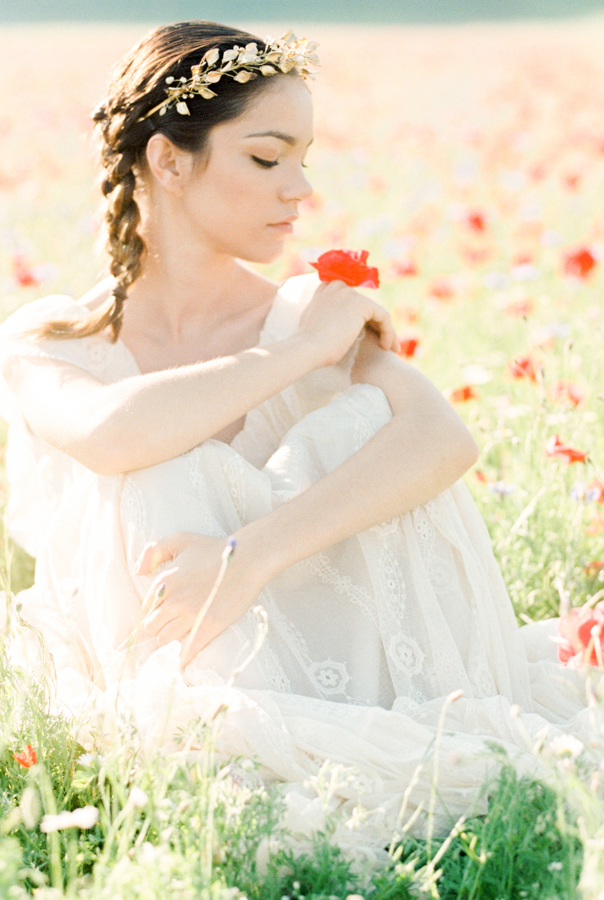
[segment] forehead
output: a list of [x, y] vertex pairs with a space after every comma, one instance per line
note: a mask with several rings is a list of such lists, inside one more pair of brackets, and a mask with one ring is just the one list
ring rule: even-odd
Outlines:
[[275, 132], [288, 135], [294, 138], [296, 143], [308, 144], [312, 139], [312, 99], [309, 90], [301, 79], [287, 76], [280, 77], [276, 76], [264, 90], [260, 91], [239, 117], [214, 128], [215, 133], [223, 129], [230, 139], [246, 139], [252, 135], [261, 135], [267, 132]]

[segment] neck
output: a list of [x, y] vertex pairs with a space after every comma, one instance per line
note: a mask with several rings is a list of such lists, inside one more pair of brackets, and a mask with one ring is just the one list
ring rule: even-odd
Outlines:
[[125, 315], [136, 329], [149, 330], [164, 335], [170, 340], [179, 340], [185, 332], [199, 323], [206, 327], [216, 325], [258, 302], [250, 288], [252, 282], [261, 278], [232, 256], [214, 251], [188, 240], [180, 240], [171, 234], [144, 233], [144, 238], [147, 249], [142, 274], [129, 291]]

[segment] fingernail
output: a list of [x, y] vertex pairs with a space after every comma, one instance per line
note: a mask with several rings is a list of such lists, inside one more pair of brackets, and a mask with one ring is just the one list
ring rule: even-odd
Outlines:
[[166, 588], [166, 584], [162, 583], [158, 588], [156, 592], [156, 596], [158, 600], [162, 599], [165, 593]]

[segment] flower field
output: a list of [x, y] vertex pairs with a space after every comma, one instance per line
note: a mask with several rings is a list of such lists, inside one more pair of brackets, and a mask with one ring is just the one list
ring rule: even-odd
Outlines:
[[[310, 270], [309, 262], [331, 248], [366, 249], [380, 274], [382, 302], [392, 311], [401, 339], [401, 353], [430, 377], [455, 405], [480, 444], [480, 461], [465, 477], [486, 522], [520, 623], [539, 620], [604, 596], [604, 56], [604, 16], [564, 23], [391, 28], [304, 28], [318, 42], [323, 68], [312, 88], [316, 103], [316, 138], [308, 157], [308, 177], [315, 187], [282, 260], [264, 271], [277, 279]], [[247, 779], [215, 768], [210, 749], [204, 762], [189, 766], [185, 757], [139, 759], [127, 723], [111, 748], [92, 735], [88, 746], [79, 745], [68, 722], [49, 714], [43, 689], [2, 664], [0, 689], [0, 897], [181, 898], [276, 900], [361, 895], [370, 900], [424, 896], [454, 898], [588, 898], [604, 897], [604, 785], [582, 774], [581, 746], [538, 748], [552, 774], [547, 784], [522, 779], [504, 766], [500, 779], [489, 787], [489, 812], [433, 843], [405, 839], [392, 848], [393, 865], [375, 875], [356, 870], [329, 841], [329, 830], [300, 858], [283, 848], [272, 859], [266, 849], [277, 827], [278, 801]], [[99, 224], [89, 113], [100, 96], [109, 67], [145, 30], [140, 26], [3, 28], [0, 67], [0, 316], [46, 293], [82, 294], [96, 282], [104, 262], [94, 251]], [[4, 538], [2, 580], [15, 591], [31, 583], [33, 562]]]

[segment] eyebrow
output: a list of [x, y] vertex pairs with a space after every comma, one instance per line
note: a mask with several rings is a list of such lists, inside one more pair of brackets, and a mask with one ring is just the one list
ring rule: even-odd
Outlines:
[[293, 136], [279, 131], [270, 130], [265, 132], [249, 134], [245, 138], [272, 137], [281, 140], [291, 146], [293, 146], [297, 143], [297, 139]]

